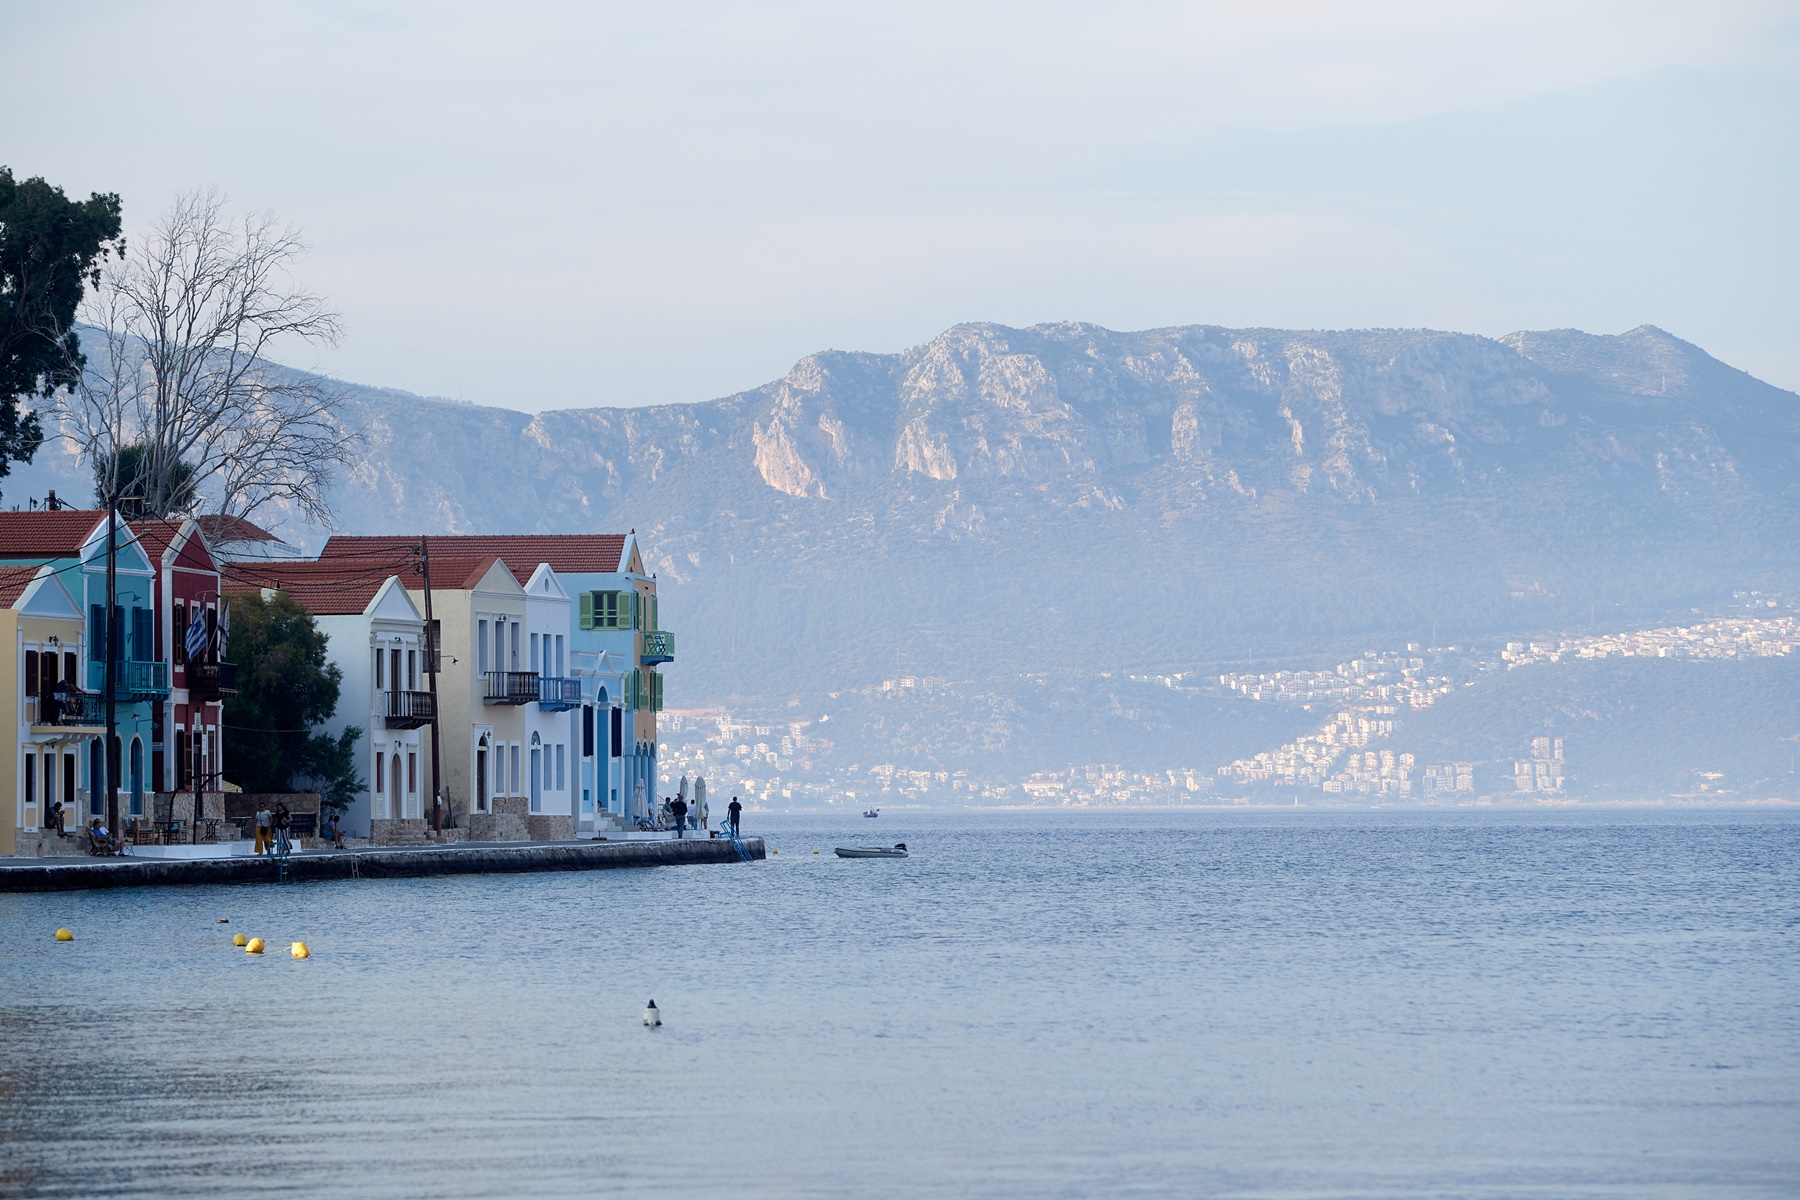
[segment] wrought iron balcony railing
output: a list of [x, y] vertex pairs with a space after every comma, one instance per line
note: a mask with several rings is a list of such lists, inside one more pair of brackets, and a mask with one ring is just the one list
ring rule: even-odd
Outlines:
[[32, 725], [67, 727], [102, 727], [107, 723], [102, 695], [81, 691], [60, 690], [36, 699], [37, 710]]
[[521, 705], [539, 701], [539, 675], [534, 672], [502, 671], [490, 671], [485, 674], [484, 704]]
[[430, 724], [437, 714], [436, 697], [428, 691], [388, 691], [384, 694], [384, 725], [391, 729], [408, 729], [417, 728]]
[[673, 661], [675, 656], [675, 640], [672, 632], [663, 630], [653, 630], [645, 633], [643, 639], [642, 665], [649, 666]]
[[204, 701], [236, 695], [236, 664], [225, 662], [188, 662], [184, 669], [189, 692], [192, 699]]
[[[119, 700], [129, 702], [167, 697], [169, 693], [168, 663], [158, 661], [128, 660], [122, 659], [111, 662], [116, 695]], [[88, 665], [88, 692], [104, 693], [107, 675], [107, 663], [99, 661], [91, 661]]]
[[564, 711], [579, 707], [582, 701], [580, 681], [574, 678], [547, 676], [540, 676], [538, 701], [541, 711]]

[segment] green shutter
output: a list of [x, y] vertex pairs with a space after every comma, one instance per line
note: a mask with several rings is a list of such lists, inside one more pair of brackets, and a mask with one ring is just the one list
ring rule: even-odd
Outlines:
[[664, 706], [664, 679], [659, 672], [650, 672], [651, 694], [651, 707], [653, 711], [661, 711]]
[[631, 599], [631, 613], [630, 626], [633, 630], [642, 629], [642, 615], [643, 617], [641, 598], [634, 588], [629, 594]]
[[640, 709], [644, 707], [642, 693], [642, 674], [641, 670], [634, 668], [631, 673], [628, 690], [631, 707], [635, 709]]
[[653, 592], [649, 597], [650, 613], [648, 629], [661, 629], [659, 619], [659, 597]]
[[595, 616], [595, 593], [591, 591], [580, 592], [579, 603], [579, 628], [583, 630], [591, 630], [596, 627]]

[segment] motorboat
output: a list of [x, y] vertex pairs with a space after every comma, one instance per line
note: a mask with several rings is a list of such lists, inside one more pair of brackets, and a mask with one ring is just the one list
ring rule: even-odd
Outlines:
[[865, 818], [879, 818], [879, 810], [875, 808], [867, 809], [861, 814]]
[[835, 854], [841, 858], [905, 858], [909, 857], [905, 843], [897, 843], [892, 848], [872, 846], [842, 847], [835, 848]]

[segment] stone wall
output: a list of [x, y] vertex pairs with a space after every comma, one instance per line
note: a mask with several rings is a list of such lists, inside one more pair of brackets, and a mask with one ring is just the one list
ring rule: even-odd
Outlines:
[[529, 837], [535, 841], [572, 840], [575, 835], [573, 820], [569, 814], [532, 814], [527, 819]]

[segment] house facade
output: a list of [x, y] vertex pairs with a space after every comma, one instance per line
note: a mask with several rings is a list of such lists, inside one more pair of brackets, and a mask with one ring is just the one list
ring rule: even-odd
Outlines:
[[80, 687], [86, 670], [86, 623], [80, 606], [54, 567], [25, 566], [0, 567], [0, 680], [0, 728], [8, 731], [0, 741], [0, 774], [11, 793], [10, 816], [0, 823], [0, 855], [33, 855], [73, 850], [86, 843], [74, 837], [60, 840], [49, 823], [52, 809], [61, 802], [63, 829], [79, 835], [89, 809], [88, 751], [102, 745], [106, 721], [99, 697]]
[[[674, 635], [660, 627], [656, 578], [646, 572], [635, 532], [627, 534], [445, 536], [429, 538], [435, 585], [445, 572], [436, 562], [454, 555], [460, 563], [490, 555], [513, 565], [514, 576], [528, 586], [539, 567], [548, 567], [567, 601], [565, 659], [550, 664], [554, 679], [573, 679], [580, 692], [580, 708], [570, 707], [568, 799], [575, 832], [622, 828], [654, 812], [661, 793], [673, 791], [673, 781], [659, 785], [657, 717], [665, 699], [663, 667], [674, 660]], [[366, 561], [419, 547], [421, 538], [400, 536], [336, 536], [326, 543], [320, 561]], [[529, 756], [520, 765], [520, 780], [529, 804]], [[553, 748], [540, 762], [554, 779]], [[539, 725], [540, 750], [556, 745]], [[529, 639], [521, 644], [522, 661], [532, 661]], [[500, 761], [501, 745], [495, 744], [489, 763]], [[504, 760], [510, 771], [511, 747], [506, 743]], [[539, 642], [538, 665], [542, 669], [543, 644]], [[552, 703], [564, 703], [561, 691]]]
[[336, 738], [352, 725], [364, 731], [357, 748], [362, 786], [343, 815], [342, 826], [347, 836], [369, 838], [377, 844], [415, 844], [426, 841], [429, 728], [437, 707], [427, 682], [425, 620], [398, 576], [310, 561], [242, 560], [226, 565], [227, 593], [284, 591], [307, 611], [327, 639], [326, 658], [342, 673], [338, 704], [322, 731]]
[[108, 517], [98, 510], [0, 512], [0, 566], [51, 566], [84, 615], [88, 653], [81, 666], [85, 691], [103, 695], [109, 675], [113, 684], [116, 738], [109, 757], [98, 739], [91, 742], [77, 770], [78, 787], [88, 799], [86, 817], [107, 815], [108, 796], [117, 789], [119, 819], [150, 815], [155, 782], [151, 768], [160, 707], [170, 696], [169, 670], [157, 646], [156, 568], [132, 528], [122, 519], [113, 526], [113, 638], [107, 653]]

